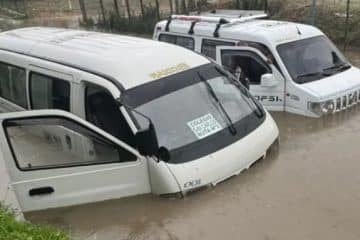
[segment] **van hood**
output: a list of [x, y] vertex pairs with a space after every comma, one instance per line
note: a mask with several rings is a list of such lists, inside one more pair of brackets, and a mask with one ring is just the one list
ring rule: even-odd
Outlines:
[[167, 163], [168, 167], [177, 181], [182, 192], [186, 192], [193, 189], [208, 185], [215, 185], [220, 182], [240, 173], [243, 170], [248, 168], [256, 161], [265, 156], [267, 151], [271, 145], [275, 142], [279, 135], [279, 131], [276, 124], [270, 115], [267, 113], [266, 119], [262, 125], [245, 137], [233, 144], [221, 150], [196, 160], [190, 162], [179, 164], [175, 164]]
[[314, 95], [320, 98], [321, 100], [335, 97], [344, 93], [350, 90], [355, 90], [360, 88], [360, 69], [355, 67], [351, 67], [351, 68], [341, 73], [336, 74], [332, 76], [316, 81], [300, 85], [304, 88], [309, 91]]

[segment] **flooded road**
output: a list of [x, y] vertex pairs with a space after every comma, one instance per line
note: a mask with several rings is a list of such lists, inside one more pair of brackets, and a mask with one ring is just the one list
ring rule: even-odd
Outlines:
[[[183, 199], [170, 199], [149, 195], [61, 209], [31, 213], [26, 216], [31, 222], [50, 224], [68, 231], [74, 239], [104, 240], [177, 239], [203, 239], [290, 240], [318, 239], [335, 240], [341, 239], [352, 240], [360, 240], [360, 143], [360, 105], [344, 113], [321, 119], [312, 119], [284, 113], [273, 113], [281, 132], [281, 147], [278, 156], [271, 156], [245, 172], [217, 186], [190, 195]], [[351, 58], [360, 66], [360, 55], [350, 52]]]
[[[360, 196], [360, 107], [355, 107], [344, 113], [321, 119], [312, 119], [284, 113], [274, 113], [273, 115], [280, 128], [281, 134], [281, 148], [278, 156], [271, 156], [240, 175], [213, 188], [192, 194], [184, 199], [169, 199], [148, 195], [131, 198], [56, 210], [33, 213], [27, 216], [31, 221], [39, 223], [49, 223], [69, 231], [77, 239], [223, 239], [232, 239], [236, 238], [269, 240], [274, 239], [325, 239], [329, 240], [348, 239], [360, 239], [360, 210], [359, 206]], [[356, 63], [360, 63], [359, 55], [351, 51], [351, 57]]]
[[95, 204], [34, 213], [27, 216], [31, 221], [38, 223], [49, 223], [71, 232], [75, 239], [244, 239], [277, 239], [319, 239], [336, 240], [340, 239], [355, 240], [360, 239], [360, 210], [359, 206], [360, 196], [360, 108], [355, 108], [346, 113], [319, 120], [305, 118], [288, 114], [273, 114], [281, 129], [281, 148], [278, 156], [272, 156], [236, 177], [213, 188], [192, 194], [184, 199], [168, 199], [149, 195]]

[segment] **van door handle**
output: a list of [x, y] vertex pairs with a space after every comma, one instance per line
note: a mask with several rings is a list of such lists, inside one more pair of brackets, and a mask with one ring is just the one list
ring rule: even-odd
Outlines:
[[29, 196], [36, 196], [47, 195], [51, 194], [55, 192], [54, 189], [55, 188], [49, 187], [41, 187], [43, 188], [39, 188], [31, 189], [29, 192]]

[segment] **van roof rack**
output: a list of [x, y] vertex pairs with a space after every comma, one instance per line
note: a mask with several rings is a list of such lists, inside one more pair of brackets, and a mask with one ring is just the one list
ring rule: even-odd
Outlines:
[[188, 21], [192, 22], [189, 30], [188, 34], [194, 34], [194, 28], [197, 22], [202, 22], [215, 23], [216, 27], [214, 33], [214, 37], [219, 37], [219, 30], [223, 24], [238, 23], [243, 22], [255, 19], [263, 19], [269, 16], [263, 11], [258, 11], [236, 10], [226, 10], [218, 9], [220, 10], [215, 10], [204, 12], [190, 13], [190, 15], [173, 15], [169, 16], [165, 29], [165, 31], [169, 31], [170, 24], [173, 20]]
[[267, 13], [265, 11], [257, 10], [234, 10], [218, 9], [214, 9], [214, 10], [202, 12], [191, 12], [190, 15], [208, 16], [228, 18], [247, 18], [251, 17], [251, 19], [259, 19], [268, 17]]

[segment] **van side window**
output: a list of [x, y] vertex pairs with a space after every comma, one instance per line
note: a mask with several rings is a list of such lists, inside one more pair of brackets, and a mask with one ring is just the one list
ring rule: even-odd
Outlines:
[[69, 119], [58, 117], [49, 117], [38, 119], [26, 119], [12, 120], [4, 122], [7, 139], [13, 150], [13, 154], [19, 169], [25, 171], [45, 169], [71, 167], [132, 161], [136, 161], [137, 157], [127, 150], [111, 142], [99, 134]]
[[222, 53], [222, 61], [224, 66], [237, 77], [241, 81], [248, 81], [252, 85], [259, 85], [261, 82], [261, 76], [267, 73], [271, 73], [271, 71], [258, 55], [257, 55], [252, 52], [244, 52], [240, 53], [235, 50], [223, 50]]
[[194, 50], [195, 42], [194, 44], [194, 39], [190, 37], [186, 37], [173, 35], [167, 34], [160, 34], [159, 39], [159, 41], [170, 43], [187, 48], [187, 49]]
[[26, 73], [25, 69], [3, 63], [0, 63], [0, 97], [8, 100], [24, 108], [27, 108], [27, 103], [26, 82]]
[[30, 75], [30, 93], [31, 105], [32, 109], [58, 109], [66, 111], [70, 111], [70, 82], [45, 75], [33, 72]]
[[207, 39], [203, 39], [202, 43], [202, 47], [201, 52], [202, 54], [216, 60], [216, 47], [219, 46], [235, 46], [235, 43], [231, 42], [222, 41]]
[[120, 110], [119, 106], [116, 102], [112, 95], [105, 89], [99, 86], [91, 84], [87, 84], [85, 91], [85, 98], [86, 120], [90, 122], [112, 135], [131, 146], [135, 146], [134, 135], [128, 123]]
[[252, 47], [260, 51], [265, 56], [270, 60], [271, 60], [275, 67], [281, 72], [281, 70], [274, 56], [269, 48], [264, 44], [256, 42], [244, 42], [242, 41], [238, 43], [238, 46], [247, 46]]

